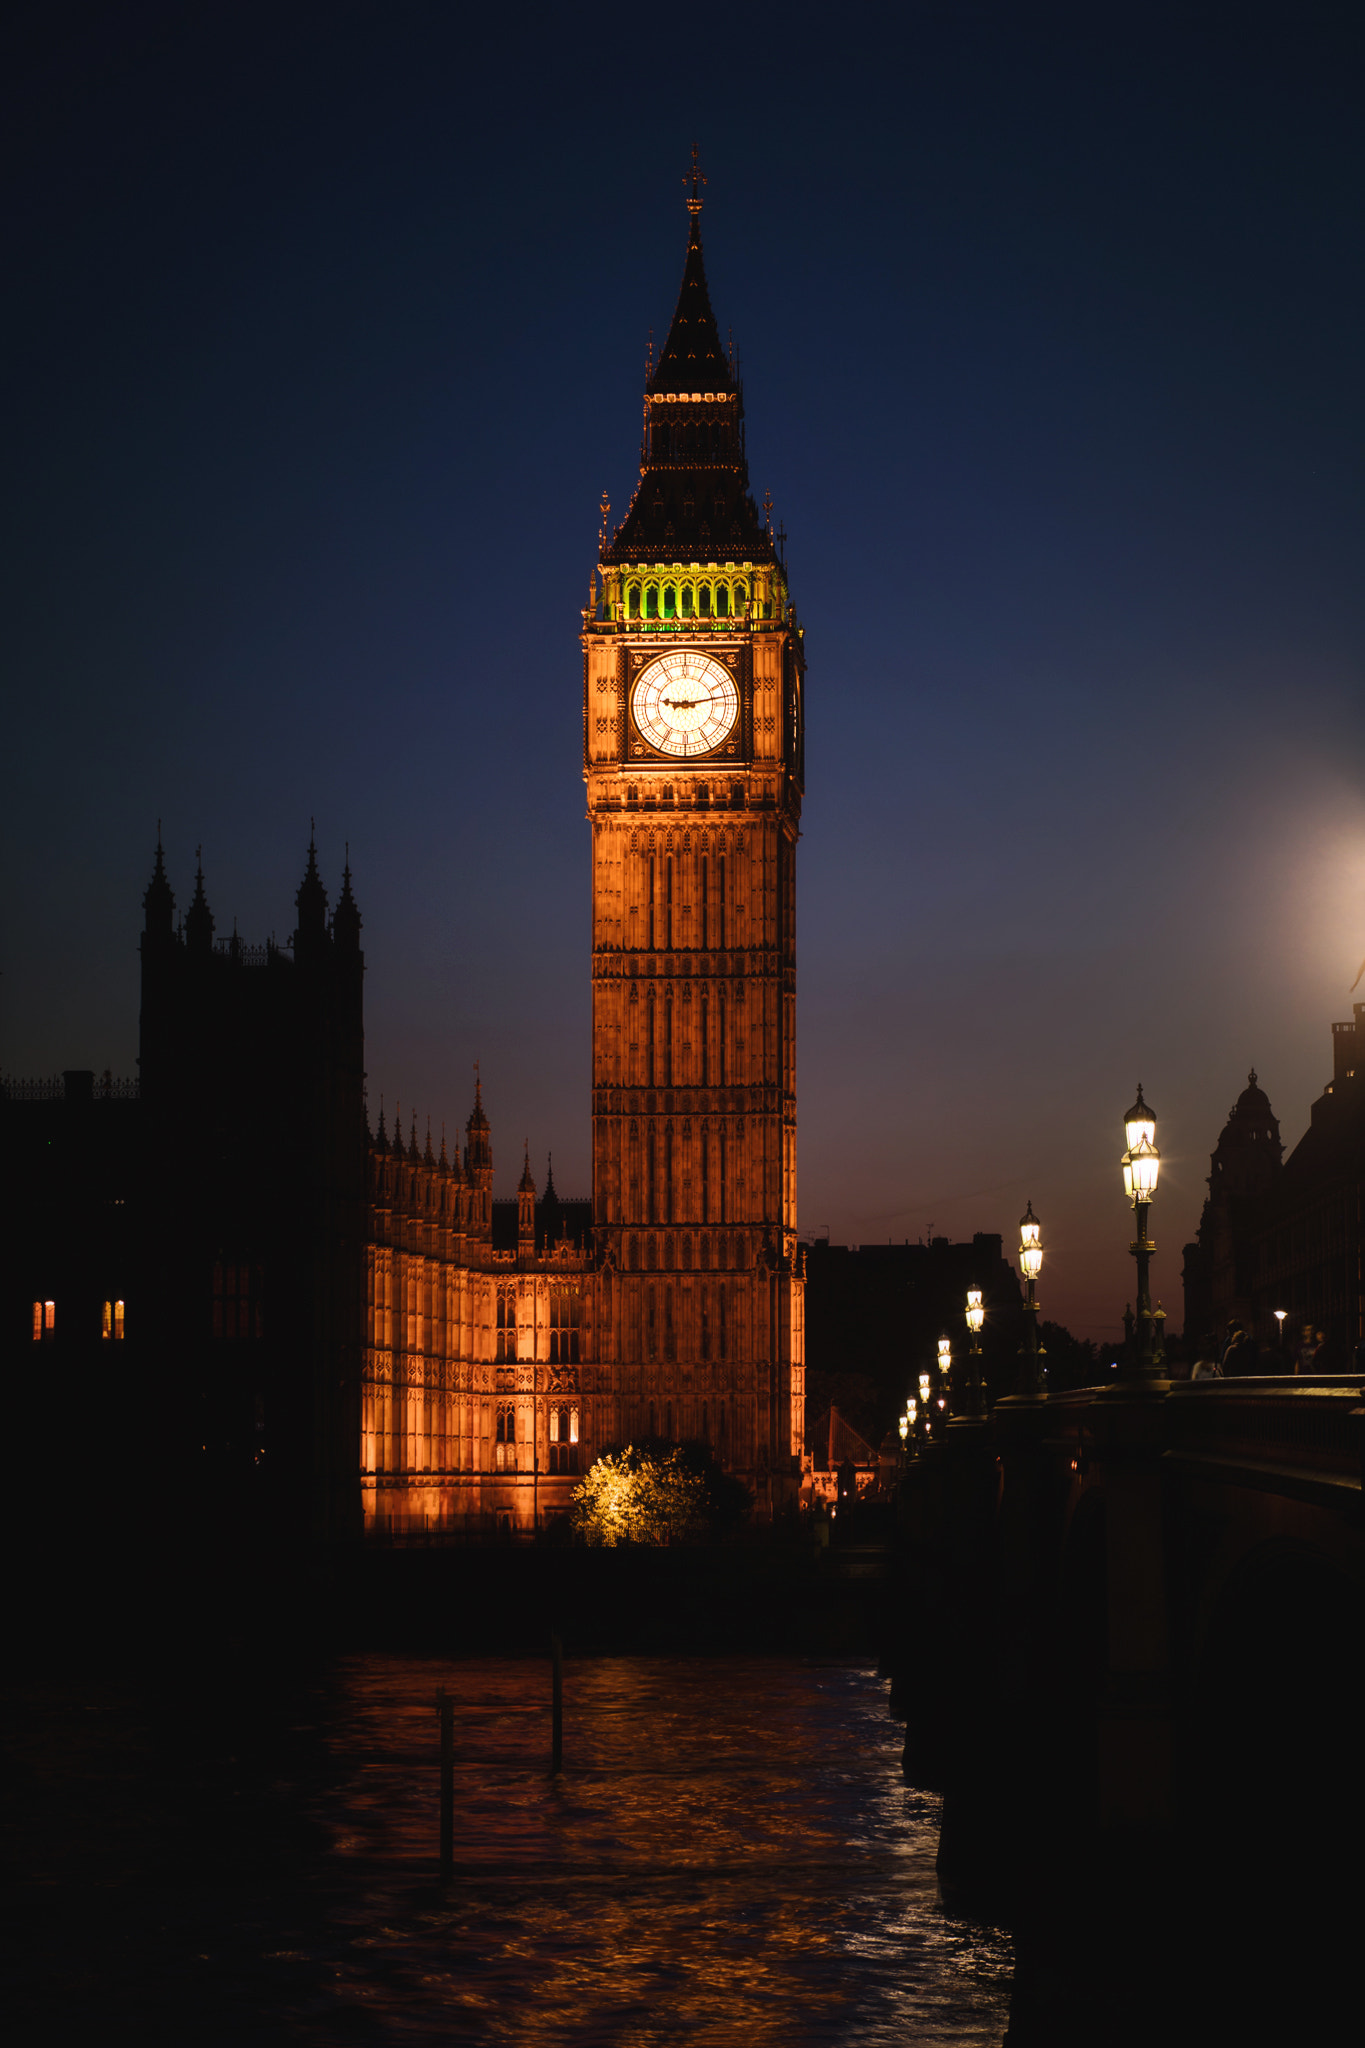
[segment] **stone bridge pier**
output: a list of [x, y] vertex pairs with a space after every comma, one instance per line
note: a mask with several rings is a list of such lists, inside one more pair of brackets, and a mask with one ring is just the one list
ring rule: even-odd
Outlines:
[[1020, 1953], [1010, 2044], [1252, 2038], [1272, 2014], [1293, 2033], [1356, 1993], [1365, 1849], [1365, 1538], [1361, 1489], [1365, 1410], [1358, 1378], [1103, 1386], [1040, 1401], [1002, 1400], [986, 1423], [953, 1422], [942, 1443], [909, 1464], [898, 1493], [898, 1538], [906, 1595], [891, 1650], [892, 1710], [906, 1720], [906, 1778], [944, 1795], [938, 1872], [947, 1907], [1013, 1925]]

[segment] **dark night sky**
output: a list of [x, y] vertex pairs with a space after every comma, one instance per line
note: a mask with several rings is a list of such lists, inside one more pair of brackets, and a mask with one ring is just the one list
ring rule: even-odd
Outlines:
[[0, 1064], [22, 1074], [81, 1064], [135, 1070], [139, 912], [159, 816], [182, 908], [200, 840], [219, 934], [289, 932], [311, 815], [331, 888], [348, 839], [366, 931], [369, 1093], [462, 1121], [481, 1057], [502, 1187], [552, 1147], [561, 1192], [587, 1191], [588, 855], [580, 773], [580, 622], [604, 486], [619, 516], [633, 486], [646, 330], [669, 322], [686, 238], [680, 178], [695, 134], [710, 180], [704, 226], [713, 302], [742, 354], [754, 489], [774, 492], [810, 653], [807, 812], [800, 867], [801, 1222], [849, 1241], [1012, 1228], [1029, 1195], [1046, 1225], [1043, 1307], [1088, 1335], [1111, 1331], [1130, 1288], [1118, 1121], [1140, 1076], [1163, 1121], [1156, 1283], [1179, 1324], [1179, 1264], [1220, 1122], [1254, 1061], [1292, 1143], [1329, 1069], [1329, 1035], [1365, 947], [1365, 714], [1362, 709], [1362, 72], [1356, 11], [976, 7], [515, 10], [291, 5], [30, 10], [8, 37], [5, 92], [6, 746]]

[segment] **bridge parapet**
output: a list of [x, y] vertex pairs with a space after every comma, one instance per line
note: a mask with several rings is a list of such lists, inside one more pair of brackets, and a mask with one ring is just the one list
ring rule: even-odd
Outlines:
[[1273, 1490], [1301, 1493], [1304, 1481], [1318, 1481], [1313, 1491], [1357, 1493], [1362, 1480], [1362, 1422], [1365, 1418], [1360, 1380], [1353, 1375], [1306, 1378], [1250, 1378], [1196, 1383], [1173, 1388], [1167, 1404], [1169, 1464], [1187, 1470], [1218, 1468], [1225, 1477]]

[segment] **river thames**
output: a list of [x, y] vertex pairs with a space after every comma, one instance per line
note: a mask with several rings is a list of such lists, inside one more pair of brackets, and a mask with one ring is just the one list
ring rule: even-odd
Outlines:
[[[870, 1665], [767, 1658], [566, 1657], [563, 1775], [551, 1778], [549, 1658], [443, 1660], [366, 1654], [278, 1678], [263, 1666], [132, 1689], [109, 1680], [26, 1686], [7, 1702], [19, 1777], [11, 1801], [19, 1858], [14, 1926], [24, 1943], [17, 2006], [36, 2035], [57, 2020], [238, 2042], [703, 2043], [999, 2043], [1007, 2028], [1013, 1949], [1002, 1931], [944, 1915], [935, 1882], [938, 1800], [905, 1786], [884, 1684]], [[437, 1687], [455, 1697], [455, 1877], [439, 1883]]]

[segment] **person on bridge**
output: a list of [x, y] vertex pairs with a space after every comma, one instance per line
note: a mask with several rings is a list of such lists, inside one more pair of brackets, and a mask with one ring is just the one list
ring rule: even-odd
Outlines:
[[1294, 1370], [1296, 1375], [1310, 1375], [1316, 1370], [1315, 1361], [1317, 1356], [1318, 1344], [1311, 1323], [1302, 1326], [1300, 1343], [1295, 1351]]
[[1239, 1320], [1233, 1319], [1228, 1323], [1228, 1340], [1223, 1352], [1221, 1363], [1222, 1373], [1224, 1377], [1251, 1375], [1257, 1371], [1257, 1353], [1254, 1341]]
[[1201, 1356], [1195, 1363], [1191, 1371], [1191, 1381], [1223, 1378], [1223, 1370], [1216, 1358]]

